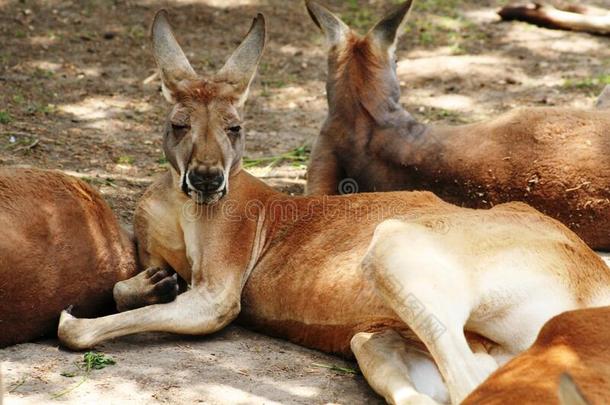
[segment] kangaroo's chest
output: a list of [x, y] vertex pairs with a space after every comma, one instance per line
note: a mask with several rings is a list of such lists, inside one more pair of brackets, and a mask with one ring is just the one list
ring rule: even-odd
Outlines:
[[191, 266], [188, 256], [188, 246], [194, 243], [186, 238], [180, 219], [181, 210], [176, 210], [170, 201], [150, 198], [141, 202], [136, 214], [136, 236], [139, 244], [143, 244], [139, 249], [147, 254], [140, 258], [143, 266], [147, 267], [167, 264], [173, 269], [186, 281], [191, 281]]

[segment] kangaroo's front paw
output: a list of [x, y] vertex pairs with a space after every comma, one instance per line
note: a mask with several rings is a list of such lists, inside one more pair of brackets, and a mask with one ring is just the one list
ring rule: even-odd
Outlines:
[[73, 350], [84, 350], [90, 348], [94, 345], [94, 341], [87, 330], [84, 324], [85, 320], [78, 319], [71, 315], [67, 309], [61, 312], [57, 334], [60, 341], [64, 346]]
[[115, 285], [113, 293], [117, 308], [121, 312], [149, 305], [170, 302], [174, 300], [179, 293], [178, 275], [172, 269], [162, 269], [157, 267], [153, 267], [127, 280], [119, 282]]
[[166, 303], [175, 300], [175, 299], [179, 292], [178, 275], [174, 271], [165, 269], [155, 269], [155, 271], [150, 278], [150, 280], [152, 287], [147, 297], [148, 304]]

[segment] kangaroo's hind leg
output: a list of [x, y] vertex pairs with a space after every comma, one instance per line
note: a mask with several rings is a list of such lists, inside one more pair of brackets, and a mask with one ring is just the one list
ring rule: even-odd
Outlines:
[[432, 359], [427, 355], [407, 346], [406, 341], [396, 332], [392, 330], [387, 330], [382, 332], [368, 333], [362, 332], [355, 335], [351, 341], [351, 347], [360, 368], [370, 386], [390, 404], [428, 404], [447, 403], [449, 399], [446, 387], [439, 372]]
[[458, 404], [497, 367], [497, 363], [488, 355], [477, 355], [471, 350], [464, 334], [464, 327], [471, 313], [473, 303], [475, 299], [467, 275], [455, 260], [445, 252], [435, 233], [424, 226], [397, 220], [388, 220], [378, 226], [368, 252], [363, 261], [363, 270], [373, 279], [378, 292], [387, 303], [418, 336], [430, 352], [446, 383], [453, 403]]

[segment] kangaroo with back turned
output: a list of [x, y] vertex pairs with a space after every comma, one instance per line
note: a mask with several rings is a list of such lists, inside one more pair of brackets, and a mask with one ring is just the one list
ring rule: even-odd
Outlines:
[[610, 129], [609, 91], [601, 97], [596, 110], [581, 110], [566, 108], [521, 108], [484, 122], [458, 126], [427, 125], [419, 122], [400, 105], [400, 88], [396, 72], [395, 47], [398, 34], [412, 5], [412, 0], [408, 0], [386, 16], [364, 36], [358, 35], [330, 11], [312, 0], [306, 2], [310, 15], [325, 34], [329, 44], [327, 90], [329, 113], [313, 148], [307, 179], [307, 194], [338, 194], [342, 179], [350, 178], [357, 183], [359, 191], [429, 190], [445, 200], [465, 207], [484, 208], [511, 201], [525, 202], [567, 225], [595, 249], [610, 250]]
[[[0, 170], [0, 228], [2, 232], [0, 239], [0, 347], [25, 342], [55, 333], [60, 313], [67, 305], [72, 305], [74, 312], [82, 316], [91, 316], [114, 312], [112, 294], [114, 283], [134, 276], [138, 271], [135, 245], [128, 234], [121, 227], [110, 207], [93, 187], [83, 181], [57, 171], [53, 171], [2, 166]], [[174, 285], [166, 283], [149, 285], [150, 296], [142, 290], [139, 299], [141, 304], [158, 302], [160, 288], [170, 294], [169, 299], [175, 297]]]

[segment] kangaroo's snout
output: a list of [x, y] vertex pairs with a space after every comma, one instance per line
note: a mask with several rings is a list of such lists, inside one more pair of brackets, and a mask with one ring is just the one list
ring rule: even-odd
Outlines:
[[221, 169], [215, 168], [196, 168], [198, 169], [192, 170], [188, 173], [188, 179], [193, 188], [202, 193], [207, 194], [219, 191], [224, 184], [224, 175]]

